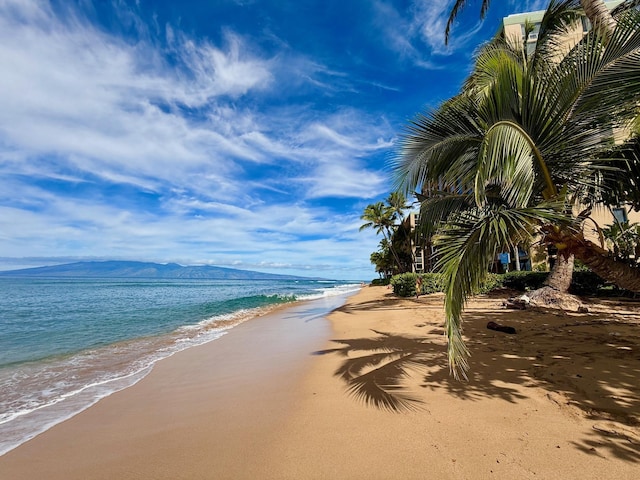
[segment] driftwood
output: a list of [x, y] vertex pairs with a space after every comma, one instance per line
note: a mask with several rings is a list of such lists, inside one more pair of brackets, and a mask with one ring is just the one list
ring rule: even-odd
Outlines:
[[516, 329], [513, 327], [500, 325], [495, 322], [491, 321], [487, 323], [487, 329], [493, 330], [509, 334], [516, 334]]

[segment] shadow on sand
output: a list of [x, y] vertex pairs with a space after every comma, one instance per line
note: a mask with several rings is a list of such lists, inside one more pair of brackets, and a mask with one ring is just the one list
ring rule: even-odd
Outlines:
[[[384, 410], [403, 412], [425, 408], [429, 399], [424, 390], [444, 390], [455, 397], [470, 401], [499, 397], [511, 403], [526, 398], [522, 386], [546, 389], [546, 396], [561, 409], [581, 415], [595, 422], [587, 437], [574, 442], [575, 447], [588, 454], [601, 455], [603, 450], [621, 459], [631, 462], [640, 462], [640, 340], [640, 314], [625, 315], [619, 312], [562, 315], [531, 311], [518, 312], [496, 309], [494, 301], [491, 308], [466, 309], [465, 318], [465, 333], [471, 353], [469, 382], [455, 381], [449, 372], [442, 326], [434, 322], [416, 325], [426, 329], [417, 336], [372, 330], [371, 337], [333, 340], [343, 346], [316, 352], [320, 355], [334, 353], [345, 357], [335, 374], [347, 384], [347, 391], [358, 400]], [[383, 300], [350, 305], [338, 310], [348, 314], [359, 310], [412, 309], [420, 306], [408, 299], [397, 299], [388, 294]], [[517, 328], [517, 335], [507, 335], [486, 329], [489, 320]], [[433, 309], [442, 303], [442, 296], [419, 299]]]

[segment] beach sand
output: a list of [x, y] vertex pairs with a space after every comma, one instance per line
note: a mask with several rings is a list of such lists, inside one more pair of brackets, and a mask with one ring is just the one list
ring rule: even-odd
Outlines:
[[[504, 296], [473, 298], [465, 312], [465, 332], [472, 355], [469, 382], [456, 381], [447, 372], [441, 294], [400, 300], [384, 287], [365, 287], [328, 317], [297, 322], [304, 304], [244, 323], [219, 340], [180, 353], [158, 363], [151, 374], [132, 387], [115, 394], [0, 458], [0, 479], [500, 479], [640, 479], [640, 303], [621, 300], [591, 302], [588, 314], [507, 310], [500, 305]], [[516, 335], [486, 329], [489, 320], [516, 328]]]

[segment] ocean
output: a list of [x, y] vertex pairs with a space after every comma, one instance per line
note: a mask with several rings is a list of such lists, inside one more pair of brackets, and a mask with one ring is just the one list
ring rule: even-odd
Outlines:
[[134, 384], [150, 372], [155, 362], [187, 348], [216, 340], [238, 324], [266, 313], [283, 304], [329, 297], [345, 297], [361, 288], [359, 283], [334, 281], [292, 280], [185, 280], [0, 278], [0, 456], [58, 423], [84, 410], [102, 398]]

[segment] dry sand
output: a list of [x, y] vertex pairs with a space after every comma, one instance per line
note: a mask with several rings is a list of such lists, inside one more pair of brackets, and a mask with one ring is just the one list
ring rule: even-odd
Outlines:
[[[590, 304], [590, 314], [505, 310], [501, 305], [502, 297], [473, 299], [465, 313], [465, 332], [472, 355], [469, 382], [458, 382], [449, 377], [442, 331], [442, 295], [430, 295], [415, 299], [398, 299], [383, 287], [367, 287], [329, 316], [330, 324], [320, 318], [295, 323], [304, 305], [243, 324], [221, 339], [177, 354], [158, 364], [152, 373], [138, 384], [112, 396], [0, 458], [0, 479], [534, 479], [640, 479], [640, 303], [617, 300]], [[488, 321], [515, 327], [518, 334], [510, 335], [485, 329]]]

